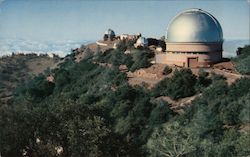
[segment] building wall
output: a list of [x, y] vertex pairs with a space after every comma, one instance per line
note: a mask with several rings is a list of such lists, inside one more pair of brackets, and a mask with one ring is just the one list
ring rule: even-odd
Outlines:
[[168, 43], [167, 41], [166, 46], [166, 51], [169, 52], [215, 52], [222, 51], [222, 43]]
[[194, 64], [191, 64], [200, 67], [208, 66], [211, 64], [220, 61], [222, 58], [222, 43], [168, 43], [167, 41], [166, 46], [166, 51], [168, 51], [164, 54], [156, 54], [156, 63], [160, 63], [164, 64], [175, 65], [179, 66], [188, 67], [188, 60], [198, 62]]
[[216, 62], [220, 61], [222, 57], [221, 52], [209, 52], [201, 54], [194, 52], [195, 53], [185, 52], [186, 53], [180, 52], [166, 52], [168, 53], [160, 54], [156, 54], [156, 63], [166, 64], [173, 65], [182, 66], [187, 67], [188, 65], [188, 58], [198, 58], [198, 66], [202, 67], [207, 66], [215, 62]]

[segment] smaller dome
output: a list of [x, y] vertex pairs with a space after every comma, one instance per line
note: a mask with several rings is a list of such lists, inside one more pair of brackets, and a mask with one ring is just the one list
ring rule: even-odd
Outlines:
[[137, 45], [143, 46], [147, 46], [148, 44], [148, 40], [144, 37], [139, 37], [136, 42]]
[[115, 36], [115, 32], [111, 29], [108, 29], [107, 32], [106, 30], [104, 34], [108, 35]]

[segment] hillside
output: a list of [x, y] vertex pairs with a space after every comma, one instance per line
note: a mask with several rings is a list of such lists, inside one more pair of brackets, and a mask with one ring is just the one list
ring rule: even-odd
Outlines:
[[[250, 80], [247, 75], [236, 78], [232, 81], [227, 82], [229, 78], [223, 73], [234, 74], [221, 69], [223, 76], [204, 69], [186, 69], [151, 65], [150, 61], [153, 56], [151, 50], [146, 48], [132, 49], [130, 54], [124, 54], [124, 45], [119, 45], [117, 50], [112, 49], [96, 52], [83, 46], [83, 51], [73, 53], [57, 64], [57, 60], [42, 56], [31, 55], [6, 57], [1, 59], [1, 74], [2, 91], [11, 93], [9, 98], [8, 105], [0, 105], [0, 155], [5, 156], [87, 156], [91, 157], [114, 156], [169, 156], [212, 156], [249, 156], [250, 152], [248, 145], [250, 137], [249, 131], [250, 85]], [[138, 83], [131, 83], [132, 78], [157, 79], [150, 87], [142, 81]], [[50, 69], [44, 74], [37, 74], [50, 67], [55, 67], [55, 63], [58, 68]], [[242, 51], [244, 55], [250, 54], [246, 46]], [[239, 56], [235, 61], [236, 66], [243, 58]], [[48, 74], [53, 76], [53, 80], [47, 80]], [[82, 56], [81, 60], [77, 60], [78, 53]], [[126, 70], [120, 69], [126, 65]], [[14, 88], [19, 84], [18, 89]], [[12, 96], [13, 90], [15, 94]]]
[[51, 58], [45, 55], [43, 56], [38, 56], [35, 54], [26, 54], [28, 55], [20, 54], [15, 54], [11, 56], [5, 56], [0, 58], [0, 101], [6, 102], [11, 99], [12, 96], [18, 84], [22, 83], [22, 84], [33, 78], [33, 77], [43, 73], [47, 69], [55, 66], [55, 65], [59, 60], [59, 58], [55, 57], [56, 58]]

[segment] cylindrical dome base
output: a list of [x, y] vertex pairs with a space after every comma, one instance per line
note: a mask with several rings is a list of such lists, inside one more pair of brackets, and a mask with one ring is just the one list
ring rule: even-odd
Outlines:
[[189, 42], [183, 43], [173, 43], [167, 42], [166, 45], [166, 51], [169, 52], [215, 52], [222, 51], [222, 43], [220, 42], [216, 43], [218, 42], [208, 43], [210, 42], [199, 42], [193, 43], [195, 42], [187, 43]]
[[166, 54], [158, 55], [156, 57], [156, 62], [165, 64], [174, 65], [185, 67], [194, 67], [192, 68], [199, 67], [207, 67], [214, 63], [221, 61], [222, 57], [222, 43], [167, 43], [167, 50]]

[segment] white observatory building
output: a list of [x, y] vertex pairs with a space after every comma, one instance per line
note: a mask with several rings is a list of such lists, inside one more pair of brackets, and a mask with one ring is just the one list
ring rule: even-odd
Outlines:
[[222, 58], [222, 53], [223, 35], [221, 26], [215, 17], [209, 13], [200, 9], [191, 9], [184, 11], [177, 15], [168, 26], [166, 34], [166, 53], [162, 54], [156, 55], [156, 63], [160, 63], [185, 67], [204, 67], [209, 66], [214, 63], [219, 62]]

